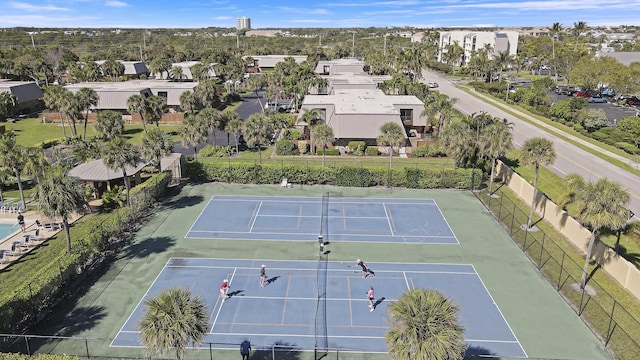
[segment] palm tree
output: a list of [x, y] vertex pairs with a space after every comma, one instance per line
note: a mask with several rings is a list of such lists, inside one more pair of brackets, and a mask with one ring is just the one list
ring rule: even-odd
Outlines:
[[259, 154], [259, 161], [261, 164], [261, 146], [269, 143], [273, 129], [268, 117], [263, 114], [252, 114], [243, 124], [243, 133], [248, 147], [257, 147]]
[[227, 131], [227, 145], [231, 144], [230, 143], [230, 135], [228, 130], [226, 130], [227, 126], [229, 122], [236, 119], [240, 120], [238, 113], [229, 108], [222, 111], [218, 112], [215, 123], [216, 125], [216, 129]]
[[180, 81], [185, 78], [184, 71], [183, 73], [183, 68], [180, 66], [172, 66], [170, 70], [171, 76], [172, 81]]
[[79, 98], [74, 94], [68, 91], [63, 93], [60, 99], [61, 107], [62, 110], [69, 120], [71, 125], [70, 128], [71, 128], [72, 136], [77, 136], [77, 131], [76, 124], [78, 120], [82, 117], [82, 112], [83, 108]]
[[537, 189], [539, 174], [539, 167], [542, 165], [548, 165], [554, 162], [556, 158], [556, 153], [554, 149], [553, 142], [544, 138], [534, 137], [525, 141], [520, 152], [520, 161], [526, 166], [535, 165], [535, 170], [534, 187], [529, 216], [527, 224], [527, 229], [531, 228], [533, 223], [532, 222], [534, 209], [537, 197]]
[[117, 172], [119, 169], [122, 173], [124, 182], [126, 189], [127, 205], [131, 206], [129, 195], [130, 191], [130, 183], [126, 168], [129, 166], [134, 166], [138, 164], [139, 160], [139, 155], [137, 149], [132, 144], [128, 143], [122, 137], [118, 137], [108, 142], [103, 151], [103, 161], [106, 167]]
[[243, 124], [243, 122], [238, 118], [231, 119], [227, 124], [227, 125], [225, 129], [228, 133], [232, 133], [234, 134], [235, 144], [236, 154], [240, 155], [239, 154], [239, 146], [238, 141], [239, 141], [238, 137], [242, 130]]
[[167, 112], [167, 107], [165, 99], [161, 97], [154, 95], [144, 99], [144, 111], [143, 109], [144, 116], [144, 120], [148, 122], [155, 123], [156, 127], [159, 127], [159, 122], [163, 114]]
[[505, 124], [500, 122], [493, 122], [486, 127], [480, 136], [480, 140], [479, 144], [480, 148], [480, 153], [491, 160], [491, 169], [490, 178], [489, 195], [493, 194], [492, 189], [497, 159], [505, 155], [506, 151], [512, 147], [512, 139], [513, 137], [509, 126], [505, 126]]
[[498, 68], [499, 74], [498, 80], [500, 81], [502, 78], [502, 73], [504, 69], [508, 68], [514, 63], [514, 59], [513, 57], [509, 52], [509, 50], [503, 50], [505, 51], [498, 52], [494, 60], [496, 67]]
[[83, 129], [83, 134], [82, 139], [86, 139], [86, 133], [88, 118], [89, 110], [91, 106], [96, 106], [98, 103], [99, 97], [96, 92], [96, 91], [90, 88], [82, 87], [84, 88], [80, 88], [76, 94], [76, 97], [79, 103], [79, 106], [85, 109], [85, 113]]
[[120, 136], [124, 130], [124, 122], [122, 118], [122, 114], [119, 112], [111, 110], [103, 110], [98, 113], [95, 126], [95, 130], [98, 138], [105, 140], [109, 140], [114, 139]]
[[206, 128], [202, 123], [199, 118], [193, 115], [189, 115], [184, 119], [180, 133], [181, 138], [183, 146], [193, 146], [194, 150], [194, 158], [197, 162], [197, 146], [201, 143], [206, 142], [207, 138], [207, 132]]
[[49, 86], [45, 88], [43, 99], [45, 106], [49, 109], [58, 112], [59, 118], [62, 126], [63, 136], [67, 138], [64, 122], [62, 111], [62, 105], [61, 100], [63, 97], [65, 92], [69, 92], [65, 88], [59, 85], [55, 85], [53, 86]]
[[404, 128], [400, 125], [396, 123], [392, 122], [387, 122], [381, 126], [380, 130], [380, 134], [377, 139], [377, 144], [381, 146], [387, 146], [389, 149], [389, 175], [391, 170], [392, 164], [393, 148], [402, 145], [406, 138], [406, 133]]
[[81, 211], [86, 203], [85, 190], [84, 186], [75, 178], [67, 176], [61, 168], [55, 171], [49, 171], [48, 175], [38, 181], [35, 193], [35, 198], [38, 204], [39, 211], [45, 216], [51, 218], [61, 218], [63, 224], [66, 236], [67, 252], [71, 252], [71, 239], [69, 227], [69, 217], [75, 212]]
[[458, 99], [456, 98], [449, 98], [446, 94], [442, 94], [438, 92], [430, 92], [429, 97], [424, 101], [425, 105], [425, 108], [421, 114], [429, 120], [431, 124], [436, 126], [439, 134], [443, 130], [450, 120], [455, 110], [454, 106]]
[[397, 301], [390, 304], [387, 311], [391, 325], [390, 329], [386, 332], [385, 337], [391, 359], [398, 360], [454, 360], [463, 359], [466, 348], [463, 335], [464, 329], [458, 319], [459, 306], [436, 290], [426, 290], [417, 288], [407, 291], [400, 296]]
[[563, 181], [568, 191], [562, 196], [557, 205], [561, 209], [570, 203], [575, 203], [577, 207], [577, 219], [583, 225], [591, 228], [591, 234], [587, 249], [585, 263], [583, 269], [580, 287], [584, 289], [587, 281], [589, 265], [594, 247], [599, 231], [603, 228], [615, 231], [624, 228], [632, 214], [627, 207], [630, 200], [630, 193], [618, 184], [603, 177], [596, 182], [585, 182], [582, 177], [576, 174], [570, 174]]
[[325, 150], [327, 145], [332, 143], [335, 138], [332, 128], [327, 124], [320, 124], [313, 127], [311, 130], [315, 144], [313, 145], [318, 145], [322, 146], [323, 153], [322, 162], [323, 168], [325, 164]]
[[15, 109], [18, 103], [18, 100], [16, 96], [10, 92], [6, 92], [2, 91], [4, 92], [0, 92], [0, 121], [5, 121], [8, 117], [12, 116]]
[[173, 149], [173, 143], [170, 137], [159, 128], [152, 128], [142, 136], [142, 155], [147, 159], [153, 160], [155, 164], [159, 167], [161, 157], [170, 154]]
[[260, 97], [258, 91], [262, 89], [266, 84], [266, 82], [265, 78], [261, 75], [256, 75], [258, 76], [251, 76], [247, 79], [246, 83], [248, 88], [253, 89], [254, 92], [257, 100], [260, 105], [262, 112], [264, 112], [264, 104], [260, 101]]
[[183, 110], [189, 113], [193, 113], [197, 108], [199, 100], [198, 99], [195, 93], [187, 90], [180, 95], [180, 105]]
[[37, 147], [30, 147], [25, 149], [26, 156], [23, 169], [23, 172], [39, 180], [46, 175], [50, 166], [49, 160], [46, 155], [44, 149]]
[[309, 134], [311, 145], [311, 153], [315, 154], [314, 142], [312, 128], [318, 124], [324, 122], [321, 111], [315, 108], [313, 109], [308, 109], [301, 113], [298, 118], [298, 122], [306, 123], [304, 124], [309, 130]]
[[219, 115], [220, 111], [216, 109], [212, 108], [204, 108], [196, 115], [198, 120], [206, 131], [205, 138], [208, 138], [210, 134], [213, 134], [212, 139], [212, 144], [215, 148], [216, 144], [216, 137], [215, 133], [216, 129], [221, 129], [219, 126]]
[[143, 114], [145, 113], [145, 99], [142, 95], [136, 94], [130, 96], [127, 100], [127, 106], [128, 112], [132, 115], [136, 113], [140, 114], [143, 126], [144, 131], [147, 132], [146, 126], [146, 122]]
[[555, 22], [548, 30], [552, 40], [552, 59], [554, 68], [554, 72], [557, 76], [556, 56], [555, 55], [555, 41], [558, 36], [558, 35], [562, 30], [562, 26], [559, 22]]
[[453, 122], [442, 131], [439, 136], [443, 146], [448, 155], [453, 157], [454, 161], [454, 169], [464, 163], [473, 156], [476, 149], [475, 134], [466, 122], [458, 121]]
[[10, 169], [15, 177], [19, 190], [21, 202], [25, 210], [27, 209], [27, 205], [25, 201], [21, 178], [21, 175], [25, 165], [28, 156], [26, 148], [16, 143], [16, 134], [12, 131], [8, 131], [0, 136], [0, 166]]
[[4, 186], [10, 178], [12, 173], [10, 169], [5, 167], [0, 167], [0, 202], [4, 202], [4, 198], [3, 193]]
[[221, 102], [217, 92], [215, 81], [211, 80], [203, 80], [198, 83], [195, 89], [195, 93], [203, 107], [215, 108], [219, 106]]
[[178, 288], [171, 288], [160, 293], [157, 297], [145, 300], [146, 311], [138, 326], [140, 333], [140, 340], [147, 348], [147, 355], [150, 359], [155, 355], [164, 355], [167, 351], [174, 349], [178, 360], [184, 359], [187, 345], [191, 344], [195, 346], [203, 344], [203, 339], [208, 330], [206, 304], [200, 295], [193, 296], [189, 290]]
[[579, 22], [575, 22], [573, 28], [572, 32], [575, 37], [575, 42], [574, 53], [577, 52], [578, 42], [579, 42], [580, 34], [584, 32], [585, 31], [587, 27], [586, 22], [580, 21]]
[[125, 70], [124, 66], [121, 62], [113, 60], [106, 60], [101, 66], [102, 69], [106, 76], [110, 76], [113, 82], [116, 82], [119, 76], [123, 75]]

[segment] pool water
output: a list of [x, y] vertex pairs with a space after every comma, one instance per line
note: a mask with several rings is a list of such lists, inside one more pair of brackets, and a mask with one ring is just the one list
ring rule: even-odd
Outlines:
[[0, 240], [5, 238], [7, 237], [18, 229], [17, 225], [13, 224], [4, 224], [0, 223]]

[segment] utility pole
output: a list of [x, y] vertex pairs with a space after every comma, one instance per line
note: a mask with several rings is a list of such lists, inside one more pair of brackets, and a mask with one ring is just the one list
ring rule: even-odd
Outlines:
[[385, 34], [384, 37], [384, 46], [383, 55], [386, 56], [387, 39], [387, 34]]
[[33, 32], [30, 32], [31, 40], [32, 44], [32, 48], [35, 48], [34, 38], [33, 36]]
[[237, 47], [239, 50], [240, 44], [239, 40], [239, 36], [237, 33], [236, 37], [237, 35]]
[[352, 57], [355, 58], [355, 31], [353, 32], [352, 43]]

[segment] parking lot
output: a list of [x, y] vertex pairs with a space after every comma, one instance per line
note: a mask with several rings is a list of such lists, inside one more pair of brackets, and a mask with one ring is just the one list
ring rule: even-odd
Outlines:
[[[613, 98], [607, 98], [608, 103], [590, 103], [587, 105], [587, 109], [600, 109], [604, 111], [608, 119], [612, 126], [616, 124], [616, 121], [628, 116], [635, 116], [640, 109], [632, 106], [619, 105], [614, 102]], [[550, 92], [550, 94], [553, 98], [554, 103], [559, 101], [568, 99], [570, 96], [557, 94], [554, 92]]]

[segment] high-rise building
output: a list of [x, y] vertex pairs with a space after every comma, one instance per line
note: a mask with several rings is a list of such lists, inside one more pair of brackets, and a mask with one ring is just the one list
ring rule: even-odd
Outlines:
[[251, 29], [251, 19], [244, 16], [240, 18], [238, 18], [236, 20], [236, 26], [237, 30], [246, 29]]

